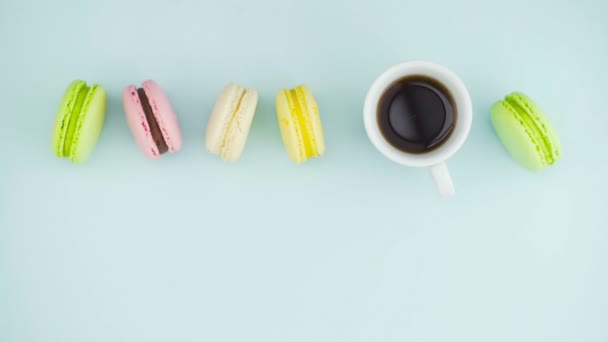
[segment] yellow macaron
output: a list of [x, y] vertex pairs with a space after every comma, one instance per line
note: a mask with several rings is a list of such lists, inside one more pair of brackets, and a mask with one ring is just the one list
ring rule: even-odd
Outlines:
[[284, 144], [290, 157], [295, 163], [299, 164], [305, 161], [311, 157], [317, 157], [323, 155], [325, 148], [323, 130], [319, 114], [318, 106], [309, 88], [303, 84], [293, 89], [284, 89], [279, 91], [276, 100], [276, 105], [278, 120]]

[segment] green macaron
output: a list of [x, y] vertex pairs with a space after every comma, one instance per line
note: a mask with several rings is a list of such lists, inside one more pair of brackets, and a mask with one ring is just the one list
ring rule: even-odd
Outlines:
[[83, 163], [88, 160], [97, 142], [104, 124], [107, 99], [106, 91], [100, 86], [96, 84], [89, 86], [84, 81], [76, 80], [70, 84], [65, 93], [57, 113], [52, 134], [52, 149], [56, 156], [63, 158], [68, 158], [74, 163]]
[[491, 119], [498, 136], [509, 153], [522, 165], [528, 169], [537, 172], [556, 163], [561, 159], [562, 149], [557, 133], [540, 107], [529, 97], [522, 93], [515, 92], [494, 104], [491, 110]]

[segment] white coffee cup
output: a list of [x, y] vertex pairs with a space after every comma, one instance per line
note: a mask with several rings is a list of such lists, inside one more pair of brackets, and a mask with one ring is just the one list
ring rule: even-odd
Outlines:
[[[455, 194], [453, 183], [446, 164], [446, 160], [462, 147], [470, 131], [472, 120], [472, 104], [470, 96], [466, 87], [456, 74], [444, 67], [430, 62], [420, 61], [412, 61], [396, 65], [386, 71], [375, 80], [368, 92], [364, 106], [364, 122], [367, 134], [374, 146], [385, 156], [393, 161], [403, 165], [414, 167], [427, 167], [442, 197], [449, 197]], [[450, 136], [437, 148], [421, 154], [414, 154], [401, 151], [389, 143], [383, 135], [378, 124], [377, 115], [378, 104], [384, 92], [395, 82], [405, 77], [415, 75], [425, 76], [435, 80], [444, 85], [451, 94], [456, 112], [455, 126]]]

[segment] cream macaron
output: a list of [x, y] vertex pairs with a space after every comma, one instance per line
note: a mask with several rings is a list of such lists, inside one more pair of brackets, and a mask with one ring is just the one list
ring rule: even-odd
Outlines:
[[234, 162], [239, 159], [244, 149], [255, 112], [258, 100], [258, 94], [256, 90], [252, 89], [247, 89], [239, 85], [233, 83], [226, 86], [217, 101], [208, 122], [206, 137], [206, 147], [207, 151], [213, 154], [218, 155], [225, 161], [230, 162]]

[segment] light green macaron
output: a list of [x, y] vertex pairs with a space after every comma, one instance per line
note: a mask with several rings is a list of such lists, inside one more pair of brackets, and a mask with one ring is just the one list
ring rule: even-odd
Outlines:
[[557, 133], [540, 107], [529, 97], [522, 93], [515, 92], [494, 104], [491, 110], [491, 119], [494, 127], [501, 141], [509, 152], [518, 162], [529, 170], [537, 172], [556, 163], [561, 159], [562, 149]]
[[71, 83], [67, 89], [62, 100], [56, 116], [52, 134], [52, 149], [55, 155], [61, 158], [68, 158], [74, 163], [83, 163], [88, 160], [97, 143], [99, 137], [104, 124], [107, 99], [106, 91], [99, 85], [93, 83], [90, 87], [83, 81], [78, 80]]

